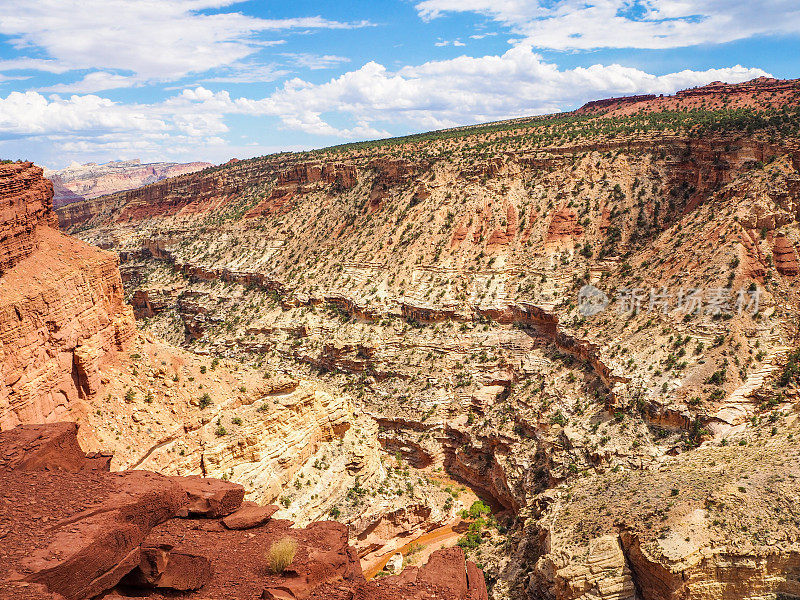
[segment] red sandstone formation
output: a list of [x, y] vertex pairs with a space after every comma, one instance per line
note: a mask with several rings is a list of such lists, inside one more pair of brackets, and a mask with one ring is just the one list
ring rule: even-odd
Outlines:
[[562, 208], [553, 212], [545, 241], [549, 245], [562, 245], [571, 244], [575, 238], [583, 235], [583, 227], [578, 224], [577, 215], [574, 210], [567, 208]]
[[124, 303], [117, 256], [60, 233], [51, 206], [53, 191], [49, 181], [42, 178], [42, 171], [28, 163], [17, 163], [0, 167], [0, 236], [3, 260], [0, 272], [0, 431], [22, 423], [49, 421], [65, 418], [75, 401], [97, 394], [100, 383], [99, 366], [125, 347], [134, 332], [132, 311]]
[[404, 183], [409, 182], [415, 171], [415, 165], [410, 161], [404, 160], [378, 159], [371, 162], [369, 166], [376, 170], [376, 175], [369, 196], [369, 201], [368, 210], [373, 211], [379, 209], [384, 199], [387, 198], [391, 189]]
[[719, 102], [723, 98], [727, 99], [729, 108], [749, 108], [755, 105], [756, 97], [762, 100], [766, 98], [772, 107], [780, 108], [786, 100], [796, 98], [800, 90], [800, 82], [796, 80], [781, 80], [764, 77], [760, 77], [753, 80], [737, 84], [728, 84], [718, 81], [699, 87], [680, 91], [670, 96], [641, 95], [598, 100], [589, 102], [574, 112], [578, 114], [596, 114], [601, 113], [607, 116], [619, 116], [642, 112], [649, 112], [678, 109], [684, 107], [699, 107], [704, 100]]
[[[213, 479], [167, 477], [144, 471], [108, 472], [95, 458], [82, 455], [76, 441], [77, 427], [71, 423], [25, 426], [0, 434], [0, 506], [4, 507], [0, 529], [0, 596], [5, 600], [81, 600], [101, 596], [108, 599], [131, 596], [154, 599], [194, 598], [200, 600], [259, 598], [289, 600], [316, 599], [439, 600], [487, 600], [482, 572], [458, 548], [434, 552], [427, 566], [406, 569], [401, 575], [368, 582], [363, 577], [356, 552], [348, 544], [347, 527], [333, 522], [317, 522], [304, 529], [293, 529], [290, 522], [270, 518], [276, 508], [242, 505], [243, 490], [240, 485]], [[274, 541], [287, 537], [294, 539], [298, 549], [288, 569], [280, 574], [270, 573], [265, 553]]]
[[51, 211], [52, 184], [43, 178], [41, 169], [28, 162], [0, 165], [0, 276], [34, 251], [36, 243], [34, 232], [39, 225], [57, 227], [55, 216]]
[[657, 96], [652, 94], [637, 95], [622, 97], [602, 99], [588, 102], [580, 108], [577, 112], [582, 113], [589, 113], [630, 104], [634, 104], [652, 100], [656, 100]]
[[297, 194], [304, 194], [313, 190], [316, 183], [323, 182], [332, 186], [334, 190], [340, 192], [352, 188], [356, 182], [355, 167], [347, 165], [326, 164], [324, 167], [316, 163], [300, 163], [278, 173], [275, 186], [269, 197], [250, 210], [245, 216], [249, 218], [285, 213], [293, 207], [292, 201]]
[[794, 276], [800, 274], [800, 268], [798, 265], [798, 256], [796, 250], [789, 239], [785, 235], [779, 234], [775, 236], [773, 252], [774, 255], [775, 267], [781, 275]]
[[455, 228], [454, 228], [450, 244], [450, 248], [455, 248], [459, 246], [466, 238], [469, 233], [469, 227], [463, 224]]

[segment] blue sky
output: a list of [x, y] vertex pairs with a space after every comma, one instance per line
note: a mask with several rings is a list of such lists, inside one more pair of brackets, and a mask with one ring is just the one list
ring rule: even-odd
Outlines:
[[790, 0], [397, 0], [317, 2], [256, 0], [0, 0], [0, 158], [26, 158], [56, 169], [69, 163], [138, 158], [148, 161], [223, 161], [283, 150], [304, 149], [464, 124], [572, 109], [593, 98], [640, 93], [667, 93], [717, 80], [737, 82], [765, 74], [783, 78], [800, 78], [800, 3]]

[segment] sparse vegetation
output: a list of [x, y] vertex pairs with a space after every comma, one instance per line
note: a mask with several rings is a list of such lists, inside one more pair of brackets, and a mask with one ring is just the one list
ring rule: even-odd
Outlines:
[[271, 544], [266, 557], [269, 571], [274, 574], [283, 574], [291, 564], [295, 557], [297, 550], [297, 541], [287, 536], [276, 541]]

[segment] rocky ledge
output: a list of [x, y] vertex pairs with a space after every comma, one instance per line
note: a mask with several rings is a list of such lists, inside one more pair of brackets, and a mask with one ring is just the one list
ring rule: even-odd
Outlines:
[[[317, 522], [304, 529], [292, 528], [292, 522], [271, 518], [276, 509], [243, 502], [243, 487], [223, 480], [194, 477], [169, 477], [146, 471], [108, 472], [108, 455], [85, 455], [77, 443], [77, 425], [70, 422], [44, 425], [25, 425], [0, 434], [0, 597], [8, 600], [164, 598], [297, 600], [304, 599], [401, 599], [484, 600], [488, 596], [482, 573], [458, 548], [437, 551], [423, 568], [406, 568], [401, 575], [370, 581], [364, 579], [355, 549], [349, 547], [347, 527], [336, 522]], [[281, 574], [270, 571], [267, 551], [275, 541], [292, 538], [297, 551]]]

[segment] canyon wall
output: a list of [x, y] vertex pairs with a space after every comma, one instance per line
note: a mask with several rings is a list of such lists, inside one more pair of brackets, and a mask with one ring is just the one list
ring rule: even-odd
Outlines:
[[[183, 213], [189, 214], [222, 208], [229, 200], [254, 186], [263, 186], [269, 193], [268, 197], [252, 207], [249, 216], [265, 214], [290, 202], [295, 194], [302, 193], [308, 185], [320, 182], [332, 185], [339, 190], [348, 190], [356, 184], [355, 169], [347, 165], [317, 163], [306, 165], [296, 165], [289, 155], [278, 154], [268, 160], [257, 159], [234, 161], [220, 167], [207, 168], [198, 173], [177, 176], [136, 189], [72, 203], [57, 208], [60, 225], [66, 231], [105, 221], [126, 222]], [[275, 186], [267, 185], [274, 179]]]
[[42, 170], [30, 163], [10, 163], [0, 166], [0, 276], [34, 251], [36, 246], [35, 231], [39, 225], [57, 227], [55, 215], [51, 210], [52, 184], [42, 177]]
[[75, 402], [96, 395], [100, 385], [99, 365], [124, 349], [134, 332], [133, 312], [124, 302], [117, 256], [60, 233], [52, 209], [52, 185], [42, 177], [42, 171], [28, 163], [17, 163], [0, 167], [4, 188], [0, 197], [0, 237], [3, 241], [3, 269], [0, 273], [0, 428], [5, 430], [22, 422], [42, 422], [63, 419]]

